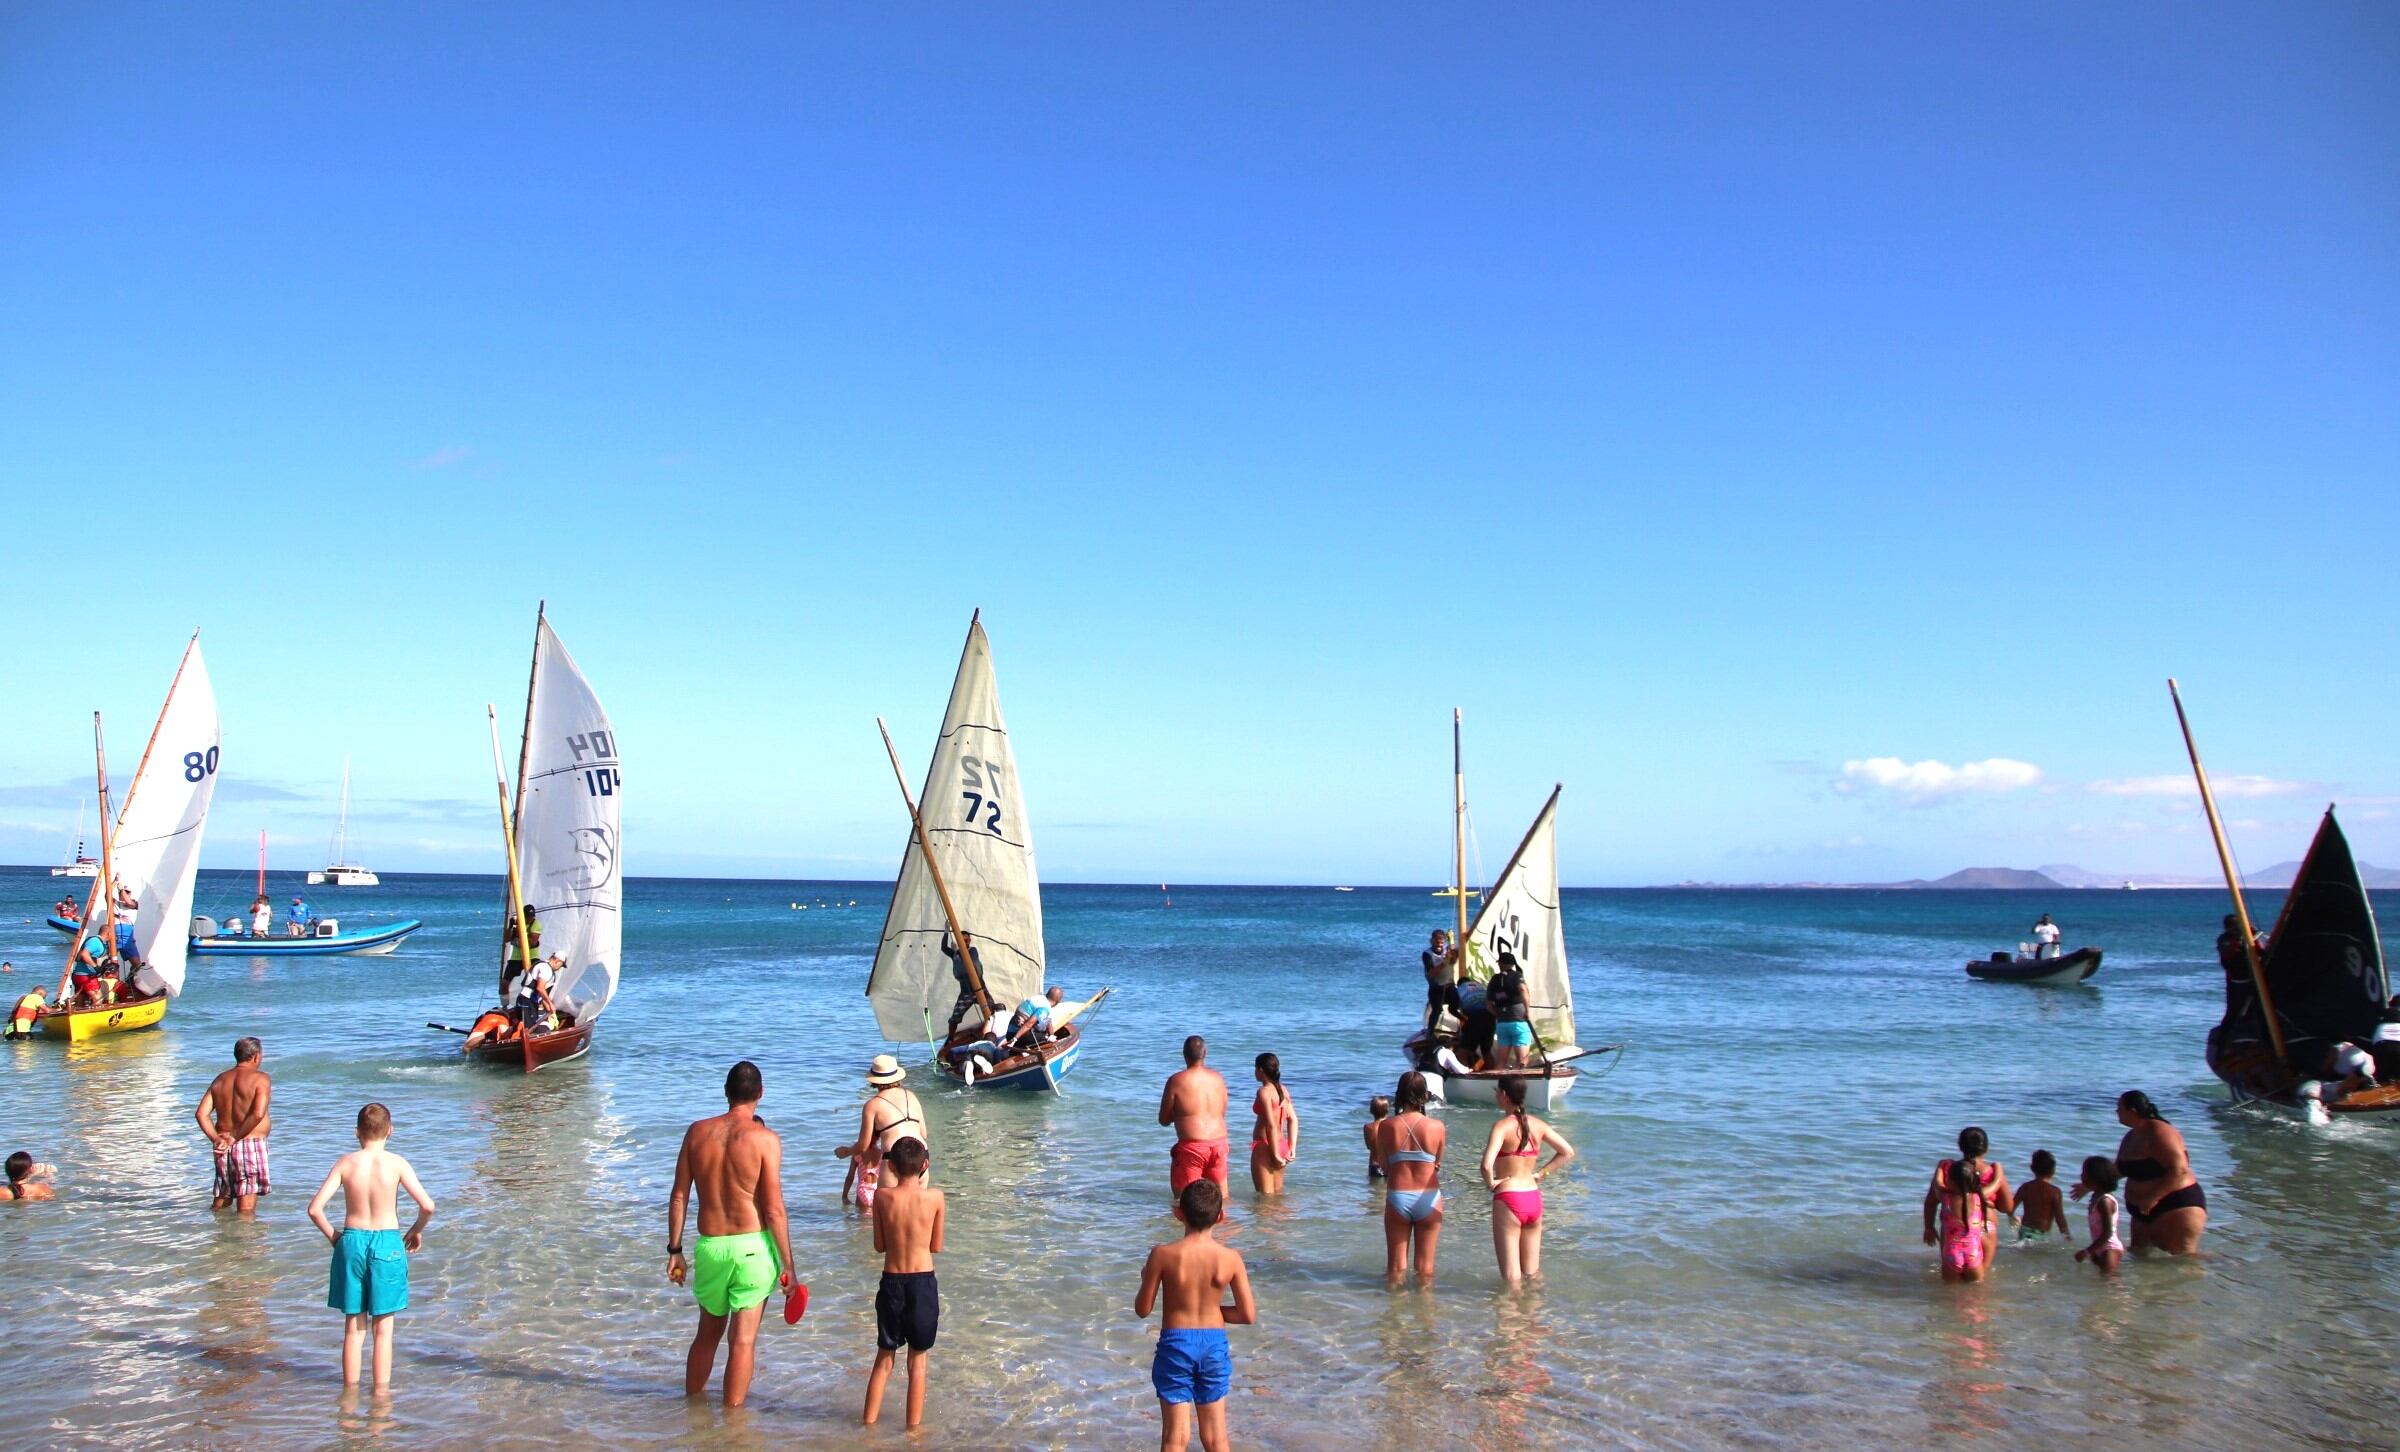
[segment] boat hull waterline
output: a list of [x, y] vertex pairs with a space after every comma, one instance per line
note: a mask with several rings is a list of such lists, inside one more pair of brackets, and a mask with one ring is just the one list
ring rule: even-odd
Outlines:
[[40, 1022], [43, 1033], [48, 1037], [73, 1043], [112, 1033], [129, 1032], [154, 1027], [163, 1020], [169, 1000], [162, 994], [147, 998], [86, 1009], [54, 1010], [44, 1014]]
[[[319, 936], [196, 936], [189, 939], [188, 952], [194, 955], [266, 957], [344, 955], [382, 955], [392, 953], [405, 938], [422, 928], [422, 921], [412, 919], [374, 930]], [[46, 921], [56, 931], [74, 935], [82, 926], [54, 916]]]
[[2104, 950], [2086, 947], [2054, 958], [1999, 958], [1969, 961], [1966, 966], [1967, 975], [1985, 981], [2018, 983], [2039, 986], [2069, 986], [2087, 981], [2099, 970]]

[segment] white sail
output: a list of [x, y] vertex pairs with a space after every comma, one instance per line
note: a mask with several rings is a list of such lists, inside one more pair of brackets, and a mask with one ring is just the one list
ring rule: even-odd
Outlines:
[[1554, 818], [1560, 790], [1555, 788], [1498, 882], [1485, 897], [1469, 931], [1467, 975], [1478, 981], [1488, 980], [1502, 947], [1510, 950], [1523, 971], [1533, 1024], [1544, 1048], [1553, 1052], [1574, 1046], [1576, 1033], [1560, 898]]
[[[961, 926], [972, 942], [990, 997], [1003, 1011], [1043, 990], [1045, 949], [1033, 847], [1013, 751], [1002, 714], [987, 639], [978, 619], [971, 626], [918, 808]], [[949, 960], [941, 951], [947, 928], [944, 911], [912, 829], [867, 989], [885, 1038], [899, 1043], [935, 1036], [948, 1018], [957, 991]]]
[[138, 955], [167, 994], [178, 995], [185, 981], [186, 958], [203, 830], [220, 765], [220, 728], [213, 690], [196, 636], [189, 645], [156, 726], [145, 757], [125, 795], [112, 836], [110, 858], [116, 879], [132, 892], [139, 903], [134, 932]]
[[545, 619], [538, 621], [533, 682], [526, 721], [517, 826], [522, 891], [541, 928], [541, 953], [565, 958], [552, 998], [581, 1024], [594, 1020], [613, 998], [619, 979], [622, 947], [620, 829], [621, 773], [614, 733], [605, 710]]

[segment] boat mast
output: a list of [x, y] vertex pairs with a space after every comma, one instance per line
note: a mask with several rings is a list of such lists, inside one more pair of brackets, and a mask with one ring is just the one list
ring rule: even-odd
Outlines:
[[912, 823], [915, 838], [940, 902], [963, 968], [988, 1019], [996, 1016], [997, 1010], [984, 983], [982, 975], [934, 857], [919, 810], [907, 787], [904, 773], [882, 718], [877, 717], [876, 722]]
[[1462, 712], [1453, 707], [1455, 866], [1453, 888], [1456, 900], [1456, 934], [1453, 945], [1457, 960], [1458, 974], [1463, 975], [1467, 964], [1468, 922], [1466, 905], [1465, 850], [1466, 837], [1463, 775]]
[[[496, 789], [499, 801], [510, 899], [521, 952], [528, 974], [533, 968], [531, 933], [526, 922], [519, 872], [516, 839], [507, 779], [497, 731], [496, 710], [490, 702], [486, 704], [494, 760]], [[505, 987], [507, 973], [504, 929], [502, 982]]]
[[264, 898], [265, 894], [264, 884], [266, 868], [267, 834], [266, 829], [261, 829], [259, 836], [259, 845], [255, 896]]
[[2284, 1040], [2256, 946], [2254, 929], [2207, 775], [2202, 764], [2174, 678], [2168, 678], [2169, 689], [2217, 852], [2237, 916], [2245, 955], [2279, 1065], [2289, 1068]]
[[347, 800], [350, 781], [350, 757], [345, 753], [342, 783], [337, 820], [337, 838], [334, 862], [336, 866], [347, 864], [346, 833]]

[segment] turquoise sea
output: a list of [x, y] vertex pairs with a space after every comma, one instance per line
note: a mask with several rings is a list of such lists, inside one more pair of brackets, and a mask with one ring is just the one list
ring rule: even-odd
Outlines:
[[[835, 1197], [875, 1030], [861, 992], [888, 885], [635, 879], [629, 886], [626, 985], [587, 1059], [530, 1078], [468, 1069], [427, 1019], [465, 1021], [490, 992], [499, 893], [493, 879], [392, 876], [383, 888], [312, 893], [352, 925], [417, 915], [429, 925], [391, 958], [201, 959], [163, 1028], [67, 1050], [48, 1041], [0, 1047], [0, 1143], [60, 1165], [59, 1203], [0, 1208], [9, 1290], [0, 1368], [11, 1445], [153, 1447], [1126, 1447], [1155, 1444], [1148, 1326], [1129, 1311], [1143, 1248], [1170, 1233], [1156, 1094], [1186, 1032], [1205, 1032], [1237, 1087], [1257, 1051], [1277, 1051], [1304, 1118], [1303, 1151], [1278, 1204], [1235, 1195], [1262, 1320], [1235, 1333], [1234, 1439], [1269, 1448], [1994, 1446], [2391, 1447], [2400, 1418], [2389, 1350], [2400, 1338], [2400, 1133], [2318, 1129], [2229, 1109], [2198, 1057], [2220, 993], [2210, 948], [2222, 897], [2199, 892], [1570, 891], [1565, 908], [1584, 1043], [1628, 1042], [1620, 1068], [1580, 1089], [1558, 1121], [1583, 1158], [1550, 1192], [1547, 1284], [1519, 1295], [1500, 1289], [1471, 1160], [1488, 1117], [1457, 1108], [1439, 1287], [1390, 1293], [1356, 1130], [1422, 1000], [1415, 953], [1447, 907], [1418, 889], [1047, 887], [1052, 981], [1115, 988], [1064, 1097], [968, 1094], [928, 1082], [922, 1046], [898, 1049], [927, 1103], [952, 1221], [926, 1431], [901, 1432], [897, 1385], [880, 1430], [854, 1425], [872, 1338], [870, 1233]], [[2185, 1129], [2213, 1208], [2204, 1256], [2097, 1276], [2056, 1246], [2008, 1247], [1990, 1284], [1944, 1287], [1917, 1233], [1921, 1186], [1963, 1123], [1983, 1124], [2014, 1179], [2037, 1146], [2069, 1165], [2115, 1146], [2114, 1095], [2140, 1087]], [[815, 1302], [799, 1328], [767, 1327], [751, 1406], [733, 1421], [678, 1389], [693, 1305], [663, 1279], [664, 1200], [682, 1124], [720, 1108], [724, 1068], [748, 1056], [765, 1069], [764, 1116], [784, 1134], [793, 1241]], [[418, 1260], [389, 1404], [341, 1398], [324, 1246], [304, 1220], [305, 1203], [366, 1099], [381, 1099], [442, 1211]], [[276, 1079], [275, 1187], [254, 1223], [213, 1216], [193, 1104], [240, 1034], [261, 1035]], [[1968, 981], [1964, 960], [2018, 942], [2042, 910], [2108, 955], [2095, 987], [2052, 991]], [[40, 870], [0, 870], [0, 950], [21, 983], [55, 976], [64, 941], [39, 923], [60, 886]], [[248, 874], [205, 874], [199, 910], [223, 914], [248, 899]]]

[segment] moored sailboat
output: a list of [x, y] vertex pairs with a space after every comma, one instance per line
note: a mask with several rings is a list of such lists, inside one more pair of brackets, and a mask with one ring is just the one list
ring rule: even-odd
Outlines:
[[2206, 1040], [2204, 1058], [2239, 1104], [2259, 1104], [2320, 1121], [2327, 1116], [2400, 1125], [2400, 1086], [2381, 1086], [2326, 1100], [2319, 1076], [2336, 1044], [2372, 1045], [2389, 1014], [2391, 987], [2369, 896], [2331, 804], [2327, 808], [2264, 945], [2255, 934], [2238, 872], [2174, 680], [2169, 687], [2233, 905], [2248, 982], [2229, 972], [2225, 1012]]
[[[589, 684], [546, 621], [546, 609], [539, 610], [513, 807], [493, 712], [493, 745], [506, 853], [509, 922], [538, 922], [540, 959], [563, 958], [551, 991], [557, 1025], [513, 1033], [464, 1050], [472, 1061], [531, 1072], [588, 1052], [598, 1019], [613, 998], [620, 978], [622, 938], [621, 771], [613, 726]], [[503, 940], [502, 1008], [512, 984]]]
[[79, 801], [77, 822], [72, 848], [65, 862], [50, 869], [50, 874], [55, 877], [84, 878], [96, 878], [99, 873], [99, 862], [87, 853], [83, 829], [85, 804]]
[[350, 860], [347, 851], [347, 807], [350, 784], [350, 759], [345, 755], [336, 832], [329, 854], [329, 864], [322, 869], [310, 871], [306, 877], [306, 884], [358, 887], [379, 886], [380, 878], [371, 870]]
[[[891, 1042], [929, 1042], [940, 1073], [971, 1085], [1054, 1090], [1079, 1062], [1087, 1024], [1076, 1020], [1107, 996], [1107, 989], [1082, 1002], [1058, 1005], [1047, 1040], [984, 1067], [962, 1050], [998, 1033], [1015, 1004], [1044, 996], [1045, 951], [1038, 879], [1017, 766], [1001, 709], [988, 641], [977, 613], [970, 627], [921, 796], [913, 801], [887, 731], [883, 738], [912, 826], [866, 990], [883, 1036]], [[937, 1026], [936, 1013], [950, 1016], [956, 1027]], [[961, 992], [972, 1001], [952, 1014]]]
[[102, 834], [101, 865], [83, 919], [106, 944], [118, 939], [114, 889], [121, 884], [139, 904], [131, 928], [136, 969], [128, 996], [89, 1007], [73, 1007], [69, 994], [76, 946], [71, 947], [55, 996], [60, 1005], [41, 1017], [44, 1034], [70, 1042], [157, 1025], [183, 986], [200, 845], [220, 763], [220, 732], [215, 698], [195, 632], [187, 648], [113, 825], [108, 816], [109, 792], [100, 717], [94, 717]]
[[[1442, 1097], [1456, 1102], [1497, 1104], [1497, 1083], [1506, 1076], [1525, 1080], [1528, 1109], [1546, 1111], [1562, 1103], [1583, 1077], [1572, 1061], [1619, 1050], [1617, 1045], [1586, 1051], [1578, 1047], [1558, 876], [1555, 819], [1562, 788], [1555, 786], [1469, 925], [1466, 904], [1476, 893], [1465, 885], [1465, 803], [1460, 713], [1454, 711], [1455, 878], [1445, 895], [1457, 902], [1460, 980], [1465, 983], [1488, 983], [1503, 951], [1514, 959], [1522, 973], [1534, 1044], [1526, 1066], [1508, 1069], [1467, 1064], [1437, 1036], [1429, 1072], [1438, 1072]], [[1402, 1051], [1412, 1064], [1428, 1064], [1425, 1030], [1407, 1039]]]

